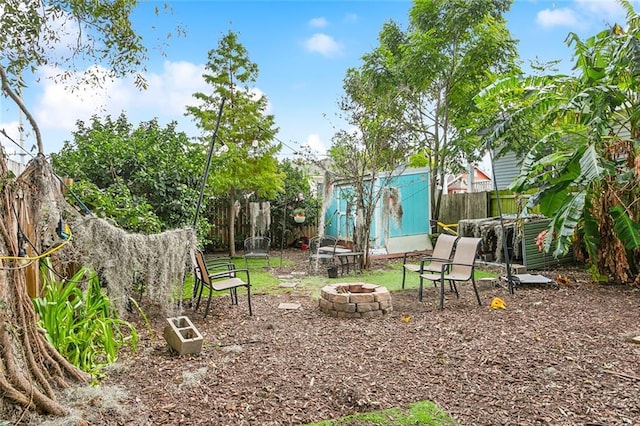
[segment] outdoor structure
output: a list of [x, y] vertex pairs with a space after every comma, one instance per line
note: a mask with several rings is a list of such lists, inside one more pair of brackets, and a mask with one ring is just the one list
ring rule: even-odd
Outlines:
[[24, 171], [25, 167], [24, 163], [13, 160], [7, 158], [6, 163], [7, 161], [8, 170], [14, 173], [15, 176], [18, 176]]
[[[370, 184], [382, 189], [383, 194], [375, 209], [370, 235], [372, 254], [393, 254], [416, 250], [431, 250], [432, 246], [430, 238], [430, 213], [429, 180], [428, 169], [424, 168], [417, 169], [406, 169], [401, 175], [393, 177], [388, 181], [384, 175]], [[350, 185], [337, 183], [332, 188], [331, 199], [326, 202], [327, 207], [325, 211], [325, 234], [335, 236], [342, 242], [353, 242], [354, 223], [356, 214], [355, 207], [351, 201], [353, 189]], [[386, 187], [381, 187], [386, 180]]]
[[390, 292], [383, 286], [365, 283], [343, 283], [328, 285], [322, 288], [319, 303], [319, 307], [321, 311], [337, 318], [370, 318], [379, 317], [393, 310], [391, 296]]
[[493, 190], [491, 178], [486, 172], [482, 170], [476, 165], [469, 166], [473, 171], [473, 175], [472, 179], [469, 179], [469, 171], [455, 175], [448, 175], [446, 179], [446, 187], [443, 191], [447, 194], [474, 192], [488, 191]]

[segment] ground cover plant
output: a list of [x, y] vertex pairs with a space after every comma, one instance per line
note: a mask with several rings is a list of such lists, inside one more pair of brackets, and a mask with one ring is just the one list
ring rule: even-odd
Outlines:
[[38, 323], [44, 330], [48, 341], [57, 349], [59, 353], [77, 367], [95, 377], [99, 376], [101, 368], [116, 361], [120, 348], [124, 345], [128, 345], [135, 351], [139, 334], [133, 325], [119, 318], [108, 297], [102, 289], [97, 273], [87, 268], [82, 268], [69, 279], [60, 279], [54, 274], [50, 259], [46, 258], [41, 264], [44, 286], [41, 297], [34, 298], [34, 305], [39, 318]]
[[355, 414], [346, 416], [339, 419], [323, 421], [309, 424], [308, 426], [362, 426], [367, 425], [390, 426], [416, 425], [433, 426], [444, 426], [455, 425], [454, 421], [431, 402], [425, 401], [412, 404], [405, 410], [396, 408], [392, 409], [361, 414]]

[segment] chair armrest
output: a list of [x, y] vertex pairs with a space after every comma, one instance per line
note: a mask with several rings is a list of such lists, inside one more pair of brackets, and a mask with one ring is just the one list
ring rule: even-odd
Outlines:
[[235, 278], [238, 272], [244, 273], [247, 279], [246, 282], [247, 285], [250, 285], [250, 277], [248, 268], [243, 268], [235, 269], [235, 265], [234, 268], [224, 271], [210, 274], [209, 277], [210, 280], [214, 280], [228, 278]]
[[418, 253], [418, 251], [416, 250], [409, 252], [404, 252], [403, 257], [403, 262], [401, 263], [406, 264], [407, 262], [407, 257], [410, 255], [414, 255]]
[[439, 258], [433, 257], [424, 257], [421, 259], [420, 268], [420, 273], [422, 273], [424, 269], [425, 263], [430, 263], [434, 261], [440, 262], [443, 264], [448, 264], [450, 263], [450, 259]]
[[207, 266], [208, 272], [210, 277], [218, 275], [229, 275], [229, 272], [236, 269], [236, 265], [231, 262], [221, 262], [219, 263], [215, 263]]

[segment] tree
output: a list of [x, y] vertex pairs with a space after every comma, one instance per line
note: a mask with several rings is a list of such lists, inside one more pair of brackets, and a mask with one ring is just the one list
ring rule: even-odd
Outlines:
[[[0, 79], [2, 94], [12, 100], [25, 115], [35, 134], [39, 154], [25, 173], [16, 179], [7, 171], [5, 155], [0, 155], [0, 173], [2, 197], [0, 228], [0, 305], [0, 390], [6, 407], [16, 406], [58, 415], [65, 414], [65, 408], [56, 399], [56, 388], [68, 386], [68, 380], [85, 380], [87, 376], [72, 366], [54, 350], [37, 327], [37, 319], [27, 288], [34, 278], [26, 272], [31, 270], [23, 257], [25, 238], [32, 244], [27, 249], [27, 253], [44, 253], [43, 247], [51, 247], [55, 239], [55, 230], [61, 215], [62, 195], [56, 186], [57, 182], [42, 154], [44, 150], [42, 137], [35, 119], [21, 99], [20, 90], [24, 88], [23, 74], [44, 66], [60, 69], [59, 80], [65, 80], [89, 60], [93, 63], [103, 65], [109, 76], [120, 76], [136, 71], [145, 59], [145, 50], [140, 38], [133, 29], [129, 17], [137, 1], [83, 0], [4, 0], [0, 6]], [[91, 71], [84, 76], [89, 80], [98, 81], [103, 75]], [[20, 223], [27, 219], [31, 222], [29, 229], [21, 228]], [[74, 40], [62, 49], [58, 49], [62, 40]], [[137, 78], [138, 85], [144, 86], [143, 79]], [[64, 52], [65, 56], [58, 56], [57, 52]]]
[[403, 170], [409, 144], [405, 138], [407, 132], [402, 127], [405, 122], [397, 119], [403, 107], [402, 97], [389, 90], [391, 82], [385, 79], [385, 74], [377, 72], [379, 63], [383, 56], [382, 51], [378, 50], [363, 58], [364, 64], [360, 70], [352, 69], [348, 70], [344, 83], [345, 94], [342, 99], [340, 106], [348, 122], [356, 130], [350, 131], [340, 131], [334, 136], [329, 153], [331, 163], [332, 179], [350, 185], [353, 189], [353, 203], [356, 214], [354, 238], [354, 250], [365, 253], [362, 267], [367, 267], [369, 263], [370, 232], [375, 209], [391, 179]]
[[[44, 152], [42, 136], [34, 118], [19, 96], [24, 84], [22, 78], [24, 72], [34, 72], [37, 67], [48, 66], [61, 69], [56, 78], [66, 82], [76, 70], [89, 58], [95, 65], [102, 64], [107, 71], [107, 75], [102, 75], [92, 67], [77, 80], [99, 83], [101, 79], [126, 75], [140, 69], [142, 62], [146, 60], [146, 50], [139, 35], [134, 31], [129, 17], [138, 0], [123, 0], [116, 2], [108, 0], [59, 0], [55, 1], [41, 0], [26, 1], [18, 0], [6, 0], [0, 7], [0, 73], [3, 94], [13, 100], [25, 115], [34, 132], [39, 152]], [[135, 82], [140, 88], [146, 84], [139, 73]], [[72, 52], [67, 56], [58, 55], [59, 51]]]
[[72, 177], [74, 181], [74, 191], [94, 213], [110, 217], [125, 229], [135, 232], [159, 232], [184, 226], [189, 226], [192, 222], [204, 164], [203, 153], [199, 146], [190, 141], [184, 133], [175, 131], [176, 123], [170, 123], [163, 128], [154, 120], [142, 122], [135, 128], [122, 113], [115, 121], [108, 116], [102, 120], [94, 116], [88, 125], [78, 121], [73, 142], [66, 142], [59, 153], [50, 155], [54, 169], [61, 176]]
[[486, 89], [478, 99], [480, 106], [509, 98], [503, 105], [504, 114], [497, 118], [485, 136], [498, 146], [509, 142], [508, 133], [513, 127], [526, 123], [533, 128], [543, 129], [543, 134], [529, 151], [522, 165], [520, 176], [512, 186], [517, 191], [533, 189], [537, 191], [530, 199], [528, 207], [538, 205], [541, 212], [551, 219], [547, 232], [543, 236], [543, 250], [558, 255], [566, 253], [571, 246], [584, 248], [586, 260], [591, 263], [595, 275], [603, 276], [616, 282], [630, 282], [640, 286], [640, 144], [640, 100], [637, 95], [640, 89], [640, 18], [629, 1], [620, 1], [627, 11], [628, 28], [624, 31], [618, 23], [585, 40], [572, 33], [567, 38], [568, 44], [574, 46], [576, 76], [553, 75], [518, 79], [504, 79]]
[[275, 197], [271, 206], [272, 239], [273, 247], [283, 247], [292, 242], [290, 238], [294, 236], [293, 231], [296, 227], [300, 226], [293, 218], [295, 209], [300, 209], [304, 210], [305, 216], [305, 223], [313, 223], [318, 219], [320, 209], [319, 200], [313, 196], [308, 171], [301, 166], [296, 164], [288, 159], [279, 162], [278, 166], [278, 170], [284, 174], [284, 191]]
[[217, 49], [209, 51], [204, 79], [212, 88], [212, 93], [195, 92], [194, 97], [200, 102], [196, 105], [187, 107], [187, 114], [192, 116], [197, 126], [204, 132], [203, 147], [207, 147], [216, 129], [217, 118], [221, 103], [225, 102], [216, 138], [217, 145], [226, 147], [211, 161], [211, 172], [208, 183], [215, 195], [228, 197], [228, 226], [230, 255], [235, 255], [235, 218], [236, 202], [241, 191], [254, 192], [258, 198], [269, 199], [282, 191], [283, 174], [278, 171], [275, 155], [280, 149], [280, 145], [273, 142], [276, 132], [273, 115], [267, 114], [267, 98], [253, 90], [251, 86], [257, 81], [258, 66], [250, 61], [247, 51], [239, 41], [237, 34], [230, 31], [220, 39]]
[[477, 134], [470, 132], [470, 118], [475, 110], [473, 97], [499, 75], [516, 73], [516, 41], [510, 37], [503, 14], [510, 8], [511, 0], [430, 0], [415, 2], [410, 12], [410, 24], [407, 33], [389, 40], [400, 40], [399, 47], [390, 51], [388, 68], [395, 77], [398, 89], [403, 91], [407, 100], [405, 116], [410, 123], [421, 161], [414, 156], [411, 165], [428, 165], [430, 169], [431, 213], [433, 219], [438, 219], [442, 194], [441, 187], [447, 173], [456, 171], [462, 162], [476, 159], [482, 150]]

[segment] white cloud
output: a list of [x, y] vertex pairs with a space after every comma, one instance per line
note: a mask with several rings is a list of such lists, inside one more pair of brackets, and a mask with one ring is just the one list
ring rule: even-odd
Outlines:
[[343, 45], [330, 36], [323, 33], [316, 33], [304, 42], [305, 49], [310, 52], [314, 53], [318, 53], [326, 57], [333, 57], [342, 54], [343, 50]]
[[623, 19], [625, 15], [624, 10], [618, 1], [608, 0], [574, 0], [576, 5], [577, 10], [580, 10], [591, 15], [594, 17], [605, 19]]
[[[37, 121], [43, 132], [47, 129], [71, 131], [75, 129], [75, 124], [78, 119], [88, 120], [91, 115], [101, 113], [105, 108], [108, 99], [121, 98], [119, 85], [119, 81], [106, 79], [107, 71], [99, 67], [92, 67], [86, 71], [92, 70], [100, 78], [105, 78], [103, 86], [99, 88], [84, 84], [80, 84], [73, 91], [69, 90], [65, 86], [50, 79], [51, 76], [59, 75], [60, 71], [53, 68], [47, 67], [40, 70], [42, 76], [43, 88], [42, 96], [34, 110]], [[81, 76], [77, 75], [71, 77], [71, 83], [75, 84]]]
[[302, 148], [307, 147], [313, 153], [321, 155], [326, 155], [327, 149], [322, 142], [320, 136], [317, 134], [309, 134], [306, 141], [302, 146]]
[[[43, 134], [46, 139], [62, 140], [71, 138], [70, 133], [77, 130], [76, 122], [80, 120], [88, 122], [93, 115], [118, 117], [124, 111], [130, 123], [136, 125], [140, 122], [157, 118], [161, 124], [176, 120], [179, 124], [178, 130], [186, 132], [190, 136], [195, 136], [200, 133], [190, 118], [184, 116], [187, 105], [198, 105], [199, 101], [192, 96], [197, 92], [209, 93], [212, 89], [203, 80], [204, 65], [181, 61], [177, 62], [165, 61], [160, 71], [144, 74], [148, 85], [146, 91], [135, 88], [134, 77], [119, 79], [110, 79], [106, 77], [106, 70], [98, 67], [89, 68], [104, 80], [100, 88], [87, 84], [79, 84], [75, 90], [68, 90], [66, 85], [58, 84], [50, 78], [59, 74], [59, 70], [50, 68], [41, 69], [40, 74], [42, 93], [34, 108], [34, 114]], [[258, 88], [252, 88], [251, 93], [254, 100], [265, 94]], [[69, 84], [79, 81], [80, 75], [73, 75], [70, 79]], [[60, 148], [49, 142], [47, 148], [52, 152]], [[266, 113], [272, 113], [273, 106], [268, 99]]]
[[536, 23], [546, 28], [559, 26], [572, 27], [576, 26], [579, 23], [578, 18], [574, 10], [567, 8], [561, 8], [559, 9], [545, 9], [538, 12], [536, 18]]
[[324, 28], [328, 26], [329, 24], [327, 20], [323, 17], [317, 17], [319, 18], [314, 18], [309, 21], [309, 26], [313, 28]]
[[147, 90], [136, 89], [132, 76], [122, 79], [110, 79], [106, 77], [106, 70], [97, 67], [91, 69], [104, 79], [101, 88], [82, 83], [73, 92], [45, 77], [57, 75], [58, 71], [54, 69], [42, 69], [43, 92], [35, 111], [37, 119], [42, 128], [70, 131], [75, 130], [77, 120], [88, 121], [93, 114], [118, 116], [124, 110], [131, 122], [147, 121], [161, 114], [165, 119], [178, 119], [182, 117], [188, 105], [196, 103], [192, 93], [207, 90], [202, 76], [203, 66], [185, 62], [175, 62], [165, 61], [161, 73], [150, 73], [145, 75], [148, 86]]
[[[541, 26], [546, 28], [557, 27], [568, 27], [574, 29], [582, 29], [594, 27], [601, 28], [605, 25], [612, 25], [615, 23], [622, 23], [626, 22], [624, 10], [618, 1], [610, 0], [573, 0], [573, 2], [562, 8], [555, 8], [555, 1], [551, 9], [547, 8], [537, 13], [536, 18], [536, 23]], [[633, 2], [640, 5], [640, 1]]]
[[[19, 123], [16, 119], [15, 121], [0, 122], [0, 129], [7, 133], [10, 138], [17, 143], [20, 143], [19, 127]], [[20, 148], [10, 140], [3, 134], [0, 134], [0, 138], [1, 144], [5, 149], [6, 153], [11, 156], [15, 153], [21, 152]]]
[[[148, 89], [136, 95], [136, 100], [132, 106], [139, 108], [147, 108], [154, 111], [162, 111], [165, 116], [181, 116], [185, 113], [187, 105], [194, 105], [198, 102], [192, 95], [196, 92], [207, 92], [208, 88], [203, 78], [204, 66], [183, 61], [177, 62], [165, 61], [161, 74], [153, 73], [146, 76], [148, 85]], [[136, 90], [131, 81], [130, 91]], [[149, 117], [144, 120], [153, 118]]]

